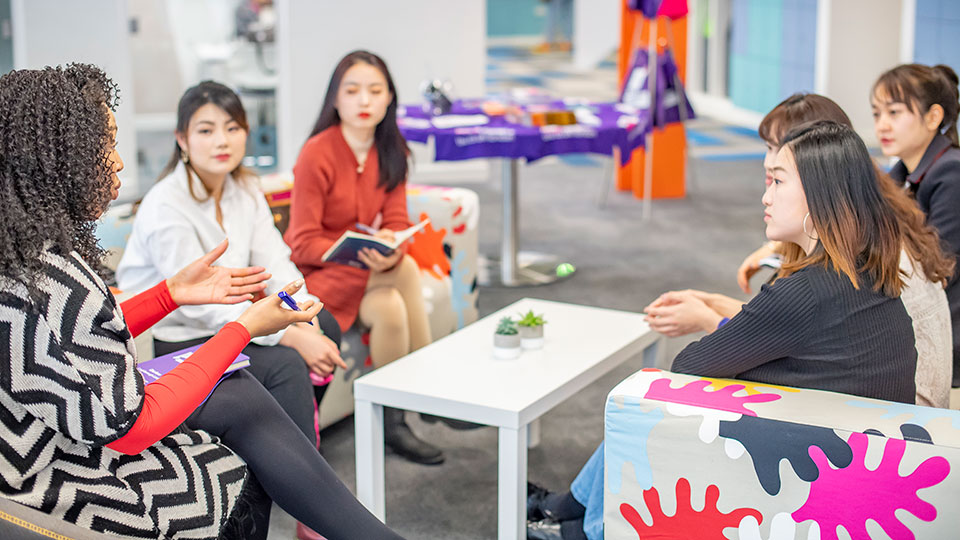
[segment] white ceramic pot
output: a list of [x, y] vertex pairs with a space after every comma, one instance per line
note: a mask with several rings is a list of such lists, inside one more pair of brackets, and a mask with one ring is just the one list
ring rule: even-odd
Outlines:
[[523, 349], [539, 349], [543, 347], [544, 342], [543, 325], [536, 326], [519, 326], [519, 334], [521, 338], [521, 345]]
[[493, 353], [496, 358], [503, 359], [515, 359], [521, 354], [521, 339], [519, 334], [506, 335], [504, 334], [494, 334], [494, 342]]

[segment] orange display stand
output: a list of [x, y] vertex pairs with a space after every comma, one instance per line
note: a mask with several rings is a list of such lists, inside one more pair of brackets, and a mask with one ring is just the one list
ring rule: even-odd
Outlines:
[[[653, 136], [653, 175], [651, 198], [681, 198], [685, 196], [686, 138], [684, 125], [678, 123], [670, 125], [663, 129], [655, 129]], [[648, 41], [650, 21], [644, 18], [640, 12], [627, 9], [627, 0], [622, 0], [621, 37], [618, 58], [619, 81], [621, 86], [633, 60], [634, 51], [638, 48], [646, 48]], [[672, 26], [673, 39], [671, 47], [681, 80], [685, 80], [687, 37], [687, 17], [671, 20], [659, 16], [657, 24], [658, 51], [663, 52], [668, 43], [668, 25]], [[617, 188], [624, 191], [631, 190], [637, 198], [643, 198], [643, 186], [645, 151], [639, 148], [633, 152], [631, 161], [626, 165], [617, 167]], [[635, 29], [638, 24], [642, 26], [639, 42], [633, 44]]]

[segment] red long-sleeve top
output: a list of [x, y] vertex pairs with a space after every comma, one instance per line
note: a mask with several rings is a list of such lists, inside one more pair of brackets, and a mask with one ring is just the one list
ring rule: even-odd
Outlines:
[[382, 214], [381, 227], [398, 231], [409, 228], [405, 181], [389, 192], [379, 185], [378, 155], [375, 145], [369, 152], [360, 173], [355, 155], [346, 142], [339, 126], [333, 126], [312, 137], [304, 144], [294, 167], [295, 180], [291, 200], [290, 224], [283, 238], [292, 250], [291, 258], [304, 276], [308, 291], [324, 301], [324, 307], [333, 314], [343, 331], [350, 328], [357, 316], [360, 302], [365, 291], [370, 271], [340, 264], [321, 262], [322, 256], [345, 231], [355, 228], [357, 222], [372, 226], [377, 215]]
[[[107, 447], [125, 454], [137, 454], [169, 434], [178, 426], [202, 403], [222, 376], [225, 370], [250, 340], [250, 334], [243, 325], [232, 321], [226, 325], [185, 361], [152, 383], [145, 386], [143, 403], [139, 415], [130, 429], [125, 435], [109, 443]], [[136, 337], [179, 306], [172, 299], [165, 280], [152, 288], [122, 303], [121, 309], [131, 334]]]

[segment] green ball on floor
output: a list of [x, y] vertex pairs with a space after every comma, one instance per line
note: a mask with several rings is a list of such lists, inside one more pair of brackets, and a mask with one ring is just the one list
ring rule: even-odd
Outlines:
[[561, 278], [568, 276], [574, 273], [576, 270], [575, 266], [569, 263], [560, 263], [556, 268], [556, 275]]

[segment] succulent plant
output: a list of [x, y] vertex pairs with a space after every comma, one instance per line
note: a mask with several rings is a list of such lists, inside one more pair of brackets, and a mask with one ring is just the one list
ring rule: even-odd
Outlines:
[[502, 317], [498, 323], [495, 333], [502, 335], [514, 335], [518, 334], [517, 322], [510, 317]]
[[541, 326], [547, 322], [543, 319], [543, 314], [538, 315], [534, 313], [532, 309], [524, 314], [520, 314], [520, 319], [516, 322], [520, 326], [533, 327], [537, 326]]

